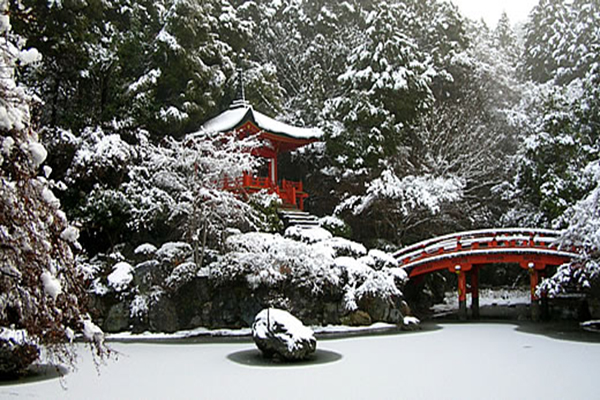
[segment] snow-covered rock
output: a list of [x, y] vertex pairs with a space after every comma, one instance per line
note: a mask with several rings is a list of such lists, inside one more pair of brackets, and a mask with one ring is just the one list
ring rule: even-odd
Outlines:
[[303, 325], [301, 321], [286, 311], [273, 308], [265, 309], [258, 313], [252, 326], [253, 338], [257, 346], [266, 358], [280, 358], [286, 360], [301, 360], [305, 359], [315, 352], [317, 344], [313, 331], [309, 328]]
[[406, 316], [403, 318], [403, 322], [402, 329], [407, 330], [416, 330], [420, 329], [420, 320], [417, 318], [413, 316]]

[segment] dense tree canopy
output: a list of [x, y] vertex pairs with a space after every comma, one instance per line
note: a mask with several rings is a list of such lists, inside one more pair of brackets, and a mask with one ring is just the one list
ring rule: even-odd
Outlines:
[[[24, 1], [11, 3], [15, 30], [42, 54], [42, 61], [33, 68], [22, 68], [20, 76], [44, 102], [36, 109], [57, 181], [67, 181], [69, 189], [61, 195], [70, 216], [82, 221], [105, 221], [89, 230], [118, 231], [136, 209], [121, 196], [131, 184], [130, 165], [140, 160], [140, 132], [148, 132], [147, 140], [154, 144], [196, 131], [203, 122], [228, 106], [235, 93], [236, 67], [244, 68], [247, 98], [257, 109], [298, 125], [318, 126], [326, 132], [325, 144], [301, 153], [295, 162], [300, 163], [311, 195], [309, 205], [317, 215], [340, 211], [363, 240], [382, 238], [401, 244], [447, 230], [499, 224], [535, 223], [548, 226], [589, 190], [579, 171], [596, 158], [598, 45], [598, 2], [541, 0], [520, 32], [503, 13], [495, 29], [464, 19], [452, 3], [430, 0], [371, 2], [352, 0], [340, 2], [281, 0], [142, 1], [122, 0], [116, 2]], [[415, 209], [403, 218], [382, 218], [390, 209], [405, 210], [404, 201], [372, 199], [373, 186], [382, 180], [409, 187], [422, 179], [462, 182], [434, 216], [428, 208]], [[80, 158], [82, 147], [92, 151], [103, 142], [98, 135], [105, 135], [114, 146], [129, 150], [109, 166]], [[83, 204], [97, 198], [100, 186], [114, 192], [105, 192], [101, 204], [110, 204], [110, 218], [85, 216]], [[362, 198], [361, 214], [347, 207], [349, 198]]]

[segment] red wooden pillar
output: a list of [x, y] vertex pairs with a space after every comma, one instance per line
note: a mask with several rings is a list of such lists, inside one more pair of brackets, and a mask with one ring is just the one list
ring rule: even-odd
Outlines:
[[458, 288], [459, 310], [459, 318], [462, 322], [467, 319], [466, 294], [467, 287], [466, 282], [466, 271], [463, 271], [461, 265], [455, 266], [455, 271], [457, 275], [458, 281]]
[[471, 271], [471, 305], [472, 315], [473, 319], [479, 319], [480, 315], [479, 310], [479, 266], [474, 266]]
[[278, 181], [277, 160], [277, 155], [274, 156], [274, 157], [269, 160], [269, 179], [271, 183], [271, 185], [276, 186], [277, 186]]
[[531, 317], [533, 321], [538, 321], [540, 316], [539, 299], [536, 293], [536, 289], [539, 282], [539, 272], [536, 268], [535, 263], [531, 262], [528, 265], [528, 269], [530, 277], [531, 306]]
[[296, 190], [295, 186], [291, 185], [290, 186], [290, 192], [289, 197], [290, 195], [290, 200], [293, 206], [297, 206]]

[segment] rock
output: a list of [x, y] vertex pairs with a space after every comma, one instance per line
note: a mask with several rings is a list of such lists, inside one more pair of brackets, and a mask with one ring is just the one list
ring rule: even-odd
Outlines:
[[372, 324], [372, 320], [370, 315], [366, 312], [361, 310], [357, 310], [346, 316], [341, 319], [342, 324], [352, 326], [368, 326]]
[[161, 295], [154, 299], [149, 306], [148, 315], [148, 321], [150, 330], [157, 332], [163, 332], [172, 333], [178, 330], [179, 328], [177, 316], [177, 311], [172, 301], [166, 295]]
[[369, 314], [373, 322], [401, 323], [403, 316], [401, 312], [401, 299], [395, 296], [382, 297], [369, 294], [359, 299], [358, 304], [359, 310], [363, 310]]
[[316, 349], [317, 342], [311, 329], [303, 325], [301, 321], [286, 311], [272, 308], [263, 310], [256, 315], [252, 328], [254, 342], [266, 358], [278, 358], [283, 360], [292, 361], [302, 360], [308, 358]]
[[410, 316], [406, 316], [403, 318], [402, 325], [402, 330], [408, 331], [412, 331], [421, 330], [420, 321], [418, 318]]
[[109, 311], [107, 316], [102, 325], [103, 330], [107, 332], [119, 332], [125, 330], [129, 327], [129, 308], [126, 303], [121, 302], [116, 304], [111, 307]]

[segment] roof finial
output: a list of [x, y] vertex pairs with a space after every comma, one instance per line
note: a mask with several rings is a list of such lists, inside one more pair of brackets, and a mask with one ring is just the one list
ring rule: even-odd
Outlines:
[[237, 91], [236, 96], [233, 101], [230, 108], [236, 108], [247, 107], [249, 106], [245, 98], [245, 94], [243, 78], [243, 68], [238, 66], [237, 71]]

